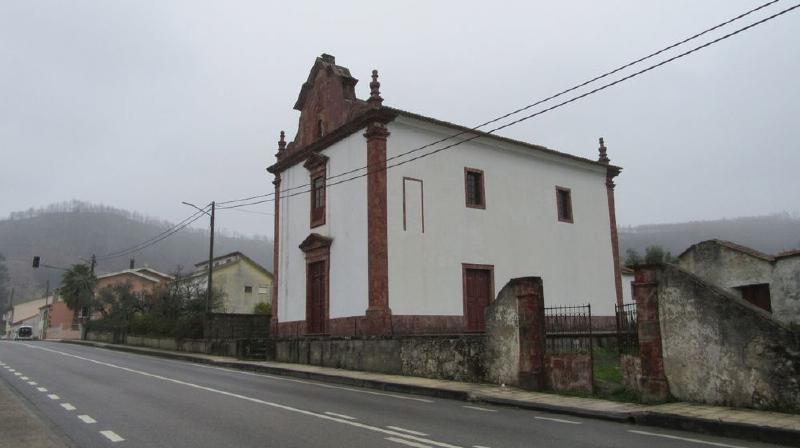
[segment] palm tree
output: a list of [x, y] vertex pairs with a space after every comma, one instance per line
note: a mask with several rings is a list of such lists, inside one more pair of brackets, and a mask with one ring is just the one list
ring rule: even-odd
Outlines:
[[63, 274], [60, 292], [68, 308], [74, 311], [78, 311], [88, 318], [93, 302], [95, 285], [97, 280], [94, 274], [86, 264], [75, 264]]

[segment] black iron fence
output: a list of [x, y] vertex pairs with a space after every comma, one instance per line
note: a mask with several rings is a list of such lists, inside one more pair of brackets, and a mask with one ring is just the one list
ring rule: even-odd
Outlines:
[[636, 304], [634, 303], [615, 305], [616, 311], [617, 337], [620, 354], [627, 354], [638, 355], [639, 351], [637, 317]]
[[591, 306], [587, 304], [578, 306], [558, 306], [545, 308], [545, 330], [546, 336], [545, 347], [546, 353], [592, 353], [592, 327]]

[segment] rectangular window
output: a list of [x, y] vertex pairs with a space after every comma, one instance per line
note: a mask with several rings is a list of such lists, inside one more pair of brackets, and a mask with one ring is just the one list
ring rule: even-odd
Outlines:
[[481, 170], [469, 168], [465, 168], [465, 186], [466, 206], [472, 208], [477, 208], [486, 209], [485, 199], [483, 171]]
[[311, 227], [315, 227], [325, 223], [325, 176], [320, 176], [318, 177], [314, 177], [312, 181], [311, 204]]
[[573, 211], [571, 197], [571, 190], [563, 187], [556, 187], [557, 210], [558, 216], [558, 220], [562, 222], [573, 223]]
[[771, 312], [771, 301], [769, 284], [752, 284], [754, 285], [749, 285], [734, 287], [740, 292], [743, 299], [758, 307], [763, 309], [766, 311]]
[[244, 286], [244, 293], [248, 294], [252, 293], [253, 288], [251, 287], [253, 286]]
[[263, 295], [269, 294], [268, 293], [268, 288], [265, 286], [259, 286], [258, 293], [258, 294]]

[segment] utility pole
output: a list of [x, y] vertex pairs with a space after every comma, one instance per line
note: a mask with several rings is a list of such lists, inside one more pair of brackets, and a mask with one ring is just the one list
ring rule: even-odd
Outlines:
[[95, 270], [96, 262], [96, 258], [95, 254], [92, 254], [91, 261], [91, 273], [94, 274]]
[[210, 312], [210, 306], [212, 295], [212, 277], [214, 253], [214, 245], [215, 205], [215, 201], [211, 201], [210, 228], [210, 239], [209, 250], [208, 275], [206, 305], [206, 313]]
[[212, 295], [212, 290], [213, 286], [212, 281], [212, 277], [214, 254], [214, 242], [215, 210], [215, 201], [213, 201], [209, 204], [211, 208], [211, 212], [210, 213], [191, 203], [183, 201], [182, 204], [187, 205], [196, 209], [203, 213], [207, 214], [210, 218], [210, 233], [209, 254], [207, 280], [207, 289], [205, 309], [206, 313], [210, 312], [210, 306]]
[[7, 324], [9, 330], [8, 334], [10, 338], [10, 335], [13, 330], [14, 316], [14, 302], [15, 288], [12, 288], [10, 298], [11, 312], [9, 321]]

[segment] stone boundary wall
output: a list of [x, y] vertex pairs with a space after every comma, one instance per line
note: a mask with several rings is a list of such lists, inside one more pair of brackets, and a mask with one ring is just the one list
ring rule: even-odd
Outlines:
[[591, 354], [569, 353], [547, 353], [544, 358], [545, 362], [546, 382], [546, 388], [555, 391], [565, 391], [593, 393], [593, 362]]
[[244, 314], [224, 313], [208, 313], [204, 326], [203, 334], [205, 339], [264, 339], [269, 337], [271, 315]]
[[[800, 412], [800, 334], [768, 313], [723, 289], [707, 283], [683, 269], [670, 265], [637, 267], [634, 288], [639, 319], [640, 371], [639, 385], [645, 393], [648, 383], [657, 385], [663, 378], [670, 394], [679, 400], [717, 405], [795, 412]], [[631, 371], [628, 377], [636, 377], [636, 363], [626, 363]]]
[[192, 339], [177, 340], [173, 338], [154, 337], [131, 335], [126, 335], [123, 341], [115, 340], [114, 334], [109, 332], [88, 332], [86, 340], [110, 343], [117, 343], [127, 345], [193, 353], [212, 354], [224, 356], [237, 356], [237, 344], [236, 340], [214, 340]]

